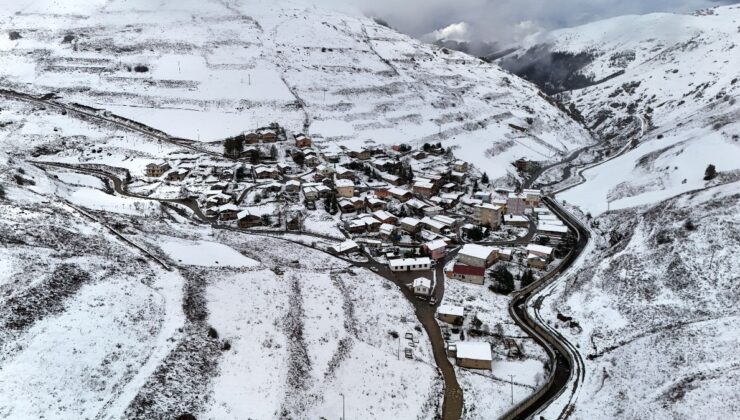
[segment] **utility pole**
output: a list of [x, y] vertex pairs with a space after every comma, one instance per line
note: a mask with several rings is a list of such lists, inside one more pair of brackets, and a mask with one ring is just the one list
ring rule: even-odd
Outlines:
[[340, 394], [342, 398], [342, 420], [344, 420], [346, 419], [345, 414], [345, 397], [343, 393], [340, 393]]
[[400, 341], [401, 343], [400, 334], [398, 338], [397, 353], [397, 360], [400, 360]]
[[509, 376], [510, 376], [511, 394], [511, 403], [513, 406], [514, 401], [513, 396], [513, 375], [510, 374]]

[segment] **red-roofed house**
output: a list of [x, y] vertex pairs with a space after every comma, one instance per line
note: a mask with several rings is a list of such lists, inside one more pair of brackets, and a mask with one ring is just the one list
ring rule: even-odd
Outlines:
[[478, 267], [461, 264], [455, 264], [452, 271], [447, 273], [448, 276], [459, 280], [471, 283], [478, 284], [482, 285], [484, 283], [485, 273], [485, 267]]

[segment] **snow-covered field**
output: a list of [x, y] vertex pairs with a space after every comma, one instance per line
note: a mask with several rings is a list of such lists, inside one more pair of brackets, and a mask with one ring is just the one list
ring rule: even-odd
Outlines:
[[105, 109], [178, 136], [199, 140], [215, 140], [276, 121], [294, 131], [308, 130], [314, 139], [357, 148], [369, 140], [384, 144], [441, 142], [497, 179], [511, 171], [510, 162], [521, 156], [536, 160], [553, 160], [572, 149], [592, 141], [586, 130], [540, 96], [534, 87], [494, 66], [463, 54], [425, 45], [357, 14], [340, 13], [313, 6], [310, 1], [287, 1], [276, 3], [260, 0], [224, 3], [212, 0], [177, 4], [111, 0], [104, 3], [67, 2], [50, 7], [49, 2], [8, 3], [0, 25], [18, 32], [21, 38], [0, 40], [0, 58], [5, 86], [40, 93], [57, 92], [62, 100]]
[[[0, 416], [9, 418], [172, 418], [189, 411], [202, 418], [331, 418], [340, 414], [343, 393], [348, 416], [378, 418], [430, 418], [439, 410], [442, 383], [433, 361], [430, 345], [409, 304], [395, 285], [368, 271], [348, 268], [347, 264], [328, 255], [288, 241], [230, 231], [216, 231], [193, 223], [176, 223], [157, 214], [128, 213], [83, 202], [76, 204], [124, 230], [124, 235], [150, 251], [172, 261], [173, 271], [167, 270], [57, 198], [56, 193], [82, 189], [113, 197], [93, 188], [95, 179], [54, 171], [52, 176], [25, 164], [3, 162], [3, 178], [21, 170], [38, 183], [34, 186], [10, 186], [4, 191], [11, 201], [1, 201], [0, 239], [7, 246], [0, 248], [0, 298], [6, 311], [0, 312]], [[412, 332], [416, 340], [413, 360], [398, 354], [409, 345], [404, 335]], [[49, 183], [48, 187], [31, 194], [25, 190]]]

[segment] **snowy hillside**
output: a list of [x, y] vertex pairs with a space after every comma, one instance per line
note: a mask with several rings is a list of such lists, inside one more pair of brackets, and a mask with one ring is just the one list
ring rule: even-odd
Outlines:
[[[578, 344], [585, 364], [585, 379], [574, 396], [573, 418], [582, 419], [602, 418], [653, 419], [694, 418], [711, 403], [713, 418], [733, 418], [740, 409], [736, 396], [740, 391], [739, 358], [735, 350], [740, 344], [738, 329], [738, 260], [734, 257], [740, 249], [740, 232], [737, 227], [740, 220], [740, 184], [736, 181], [684, 194], [656, 205], [610, 212], [594, 220], [591, 225], [593, 245], [587, 249], [578, 267], [559, 283], [546, 306], [550, 321], [572, 342]], [[555, 417], [568, 401], [563, 397], [544, 414], [546, 418]], [[558, 313], [572, 318], [578, 326], [557, 320]]]
[[[599, 155], [608, 161], [585, 170], [564, 183], [553, 186], [558, 199], [570, 205], [592, 229], [591, 242], [571, 273], [551, 289], [545, 305], [549, 321], [579, 348], [585, 367], [585, 377], [543, 414], [549, 419], [566, 410], [579, 419], [602, 418], [651, 419], [694, 418], [710, 404], [714, 417], [733, 417], [739, 410], [735, 396], [740, 390], [737, 358], [732, 350], [740, 345], [735, 326], [738, 266], [733, 255], [740, 251], [737, 228], [740, 193], [740, 104], [739, 55], [735, 49], [739, 41], [740, 6], [727, 6], [697, 15], [656, 14], [620, 17], [553, 32], [530, 41], [543, 42], [519, 52], [519, 60], [536, 53], [548, 55], [544, 60], [569, 70], [559, 81], [564, 85], [582, 83], [587, 87], [562, 91], [559, 97], [582, 114], [585, 122], [603, 142], [598, 153], [588, 152], [572, 163], [583, 164]], [[705, 177], [705, 169], [714, 164], [718, 175]], [[572, 323], [559, 320], [559, 315], [572, 318]]]
[[656, 202], [680, 193], [705, 186], [704, 171], [710, 163], [721, 173], [732, 177], [740, 167], [740, 128], [738, 124], [740, 87], [740, 54], [735, 50], [740, 38], [737, 28], [740, 18], [740, 5], [714, 8], [700, 15], [652, 14], [641, 16], [626, 16], [595, 22], [579, 27], [554, 31], [528, 40], [530, 45], [516, 53], [523, 61], [530, 50], [545, 49], [551, 61], [560, 53], [583, 65], [575, 72], [592, 82], [608, 79], [584, 88], [562, 92], [560, 98], [581, 113], [587, 126], [611, 148], [610, 153], [615, 153], [625, 142], [632, 142], [628, 153], [604, 165], [584, 172], [590, 182], [561, 195], [595, 215], [606, 210]]
[[[357, 277], [343, 261], [286, 241], [232, 232], [217, 232], [182, 217], [174, 207], [107, 194], [99, 178], [65, 170], [44, 171], [0, 152], [0, 300], [4, 309], [0, 314], [0, 417], [11, 419], [39, 418], [162, 419], [193, 412], [204, 418], [328, 418], [340, 413], [343, 393], [354, 412], [377, 418], [429, 418], [436, 409], [441, 388], [427, 339], [415, 320], [413, 309], [400, 292], [369, 272]], [[413, 360], [397, 358], [398, 341], [388, 333], [413, 334], [419, 343]], [[403, 402], [394, 397], [403, 391]]]
[[588, 133], [540, 95], [536, 88], [496, 67], [463, 54], [423, 44], [365, 18], [334, 12], [293, 1], [276, 3], [269, 1], [221, 2], [217, 1], [160, 2], [111, 0], [103, 3], [70, 3], [24, 2], [8, 7], [0, 23], [8, 32], [0, 38], [0, 82], [4, 87], [37, 93], [57, 92], [62, 100], [102, 108], [158, 128], [173, 135], [202, 140], [215, 140], [276, 121], [295, 131], [306, 131], [326, 145], [337, 143], [354, 147], [370, 142], [386, 144], [440, 142], [446, 147], [459, 148], [456, 153], [497, 177], [505, 176], [518, 156], [547, 161], [590, 142]]

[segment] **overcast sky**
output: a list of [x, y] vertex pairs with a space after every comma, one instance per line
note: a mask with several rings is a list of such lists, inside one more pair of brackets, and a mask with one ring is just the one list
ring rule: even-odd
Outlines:
[[479, 41], [484, 40], [494, 40], [504, 44], [509, 43], [538, 30], [574, 26], [600, 19], [627, 14], [641, 14], [659, 11], [683, 13], [724, 4], [738, 3], [740, 0], [346, 0], [356, 4], [367, 14], [384, 18], [395, 28], [410, 35], [418, 37], [452, 24], [467, 23], [447, 33]]

